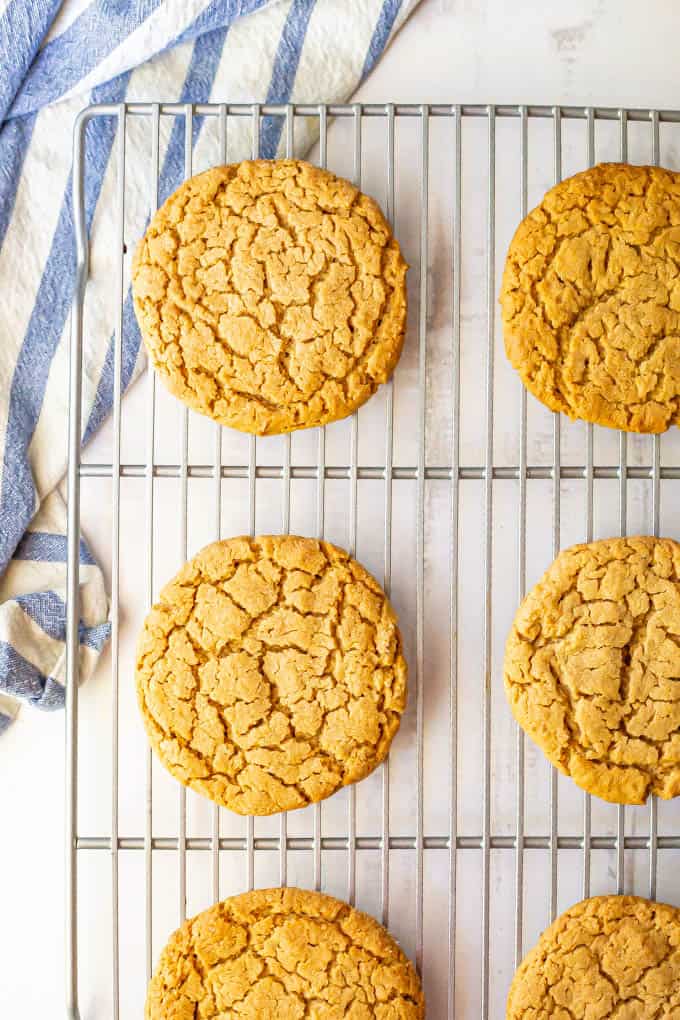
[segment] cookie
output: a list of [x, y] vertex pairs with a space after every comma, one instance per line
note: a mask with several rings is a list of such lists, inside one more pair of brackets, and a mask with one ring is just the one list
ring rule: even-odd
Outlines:
[[677, 1020], [680, 1014], [680, 909], [632, 896], [599, 896], [580, 902], [560, 916], [544, 933], [517, 970], [508, 995], [506, 1020]]
[[504, 666], [505, 690], [516, 720], [554, 764], [584, 789], [608, 801], [641, 805], [651, 793], [667, 799], [680, 794], [680, 545], [671, 540], [640, 537], [597, 541], [564, 550], [521, 604], [507, 642]]
[[172, 393], [195, 410], [233, 428], [256, 434], [279, 433], [324, 424], [348, 415], [365, 402], [392, 373], [402, 350], [406, 318], [406, 262], [378, 205], [349, 182], [304, 162], [256, 160], [216, 167], [186, 181], [155, 214], [135, 254], [132, 271], [134, 303], [140, 328], [153, 366]]
[[567, 179], [550, 190], [519, 227], [509, 248], [501, 290], [501, 304], [507, 355], [529, 391], [551, 409], [591, 422], [631, 432], [658, 433], [680, 423], [680, 175], [661, 168], [620, 164], [602, 164]]
[[147, 618], [138, 644], [137, 693], [150, 743], [164, 764], [179, 781], [240, 814], [264, 815], [307, 806], [366, 776], [385, 758], [405, 707], [407, 671], [395, 614], [379, 584], [345, 552], [330, 544], [293, 536], [239, 537], [209, 545], [188, 562], [166, 587]]
[[335, 1020], [342, 1017], [364, 1020], [419, 1020], [425, 1016], [424, 998], [415, 969], [386, 930], [372, 918], [329, 896], [293, 888], [278, 888], [253, 891], [227, 899], [186, 922], [169, 938], [148, 989], [145, 1020], [210, 1020], [229, 1017], [251, 1020], [279, 1017], [283, 1020]]

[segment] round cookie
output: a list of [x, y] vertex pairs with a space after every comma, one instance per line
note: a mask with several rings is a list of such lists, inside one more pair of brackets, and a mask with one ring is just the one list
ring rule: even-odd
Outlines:
[[641, 805], [651, 793], [667, 799], [680, 793], [680, 545], [671, 540], [641, 537], [604, 540], [565, 549], [521, 604], [506, 645], [504, 675], [506, 693], [516, 720], [554, 764], [584, 789], [608, 801]]
[[677, 1020], [680, 1014], [680, 911], [674, 907], [631, 896], [599, 896], [580, 902], [560, 916], [544, 933], [517, 970], [508, 995], [506, 1020]]
[[184, 923], [171, 937], [163, 951], [148, 990], [145, 1020], [211, 1020], [228, 1016], [248, 1020], [278, 1017], [282, 1020], [335, 1020], [344, 1016], [356, 1020], [421, 1020], [425, 1015], [424, 997], [414, 968], [387, 931], [372, 918], [329, 896], [296, 888], [256, 890], [227, 899]]
[[239, 537], [209, 545], [188, 562], [165, 588], [145, 621], [138, 648], [136, 690], [151, 745], [170, 772], [184, 784], [240, 814], [263, 815], [300, 808], [368, 775], [386, 756], [405, 707], [407, 672], [395, 615], [379, 584], [345, 552], [328, 543], [292, 536]]
[[641, 433], [659, 433], [680, 422], [680, 175], [661, 168], [620, 164], [602, 164], [567, 179], [551, 189], [517, 229], [508, 252], [500, 297], [507, 355], [529, 391], [552, 410], [606, 426]]
[[406, 263], [378, 205], [349, 182], [304, 162], [292, 160], [258, 160], [216, 167], [186, 181], [155, 214], [135, 254], [132, 271], [134, 303], [140, 328], [154, 368], [172, 393], [195, 410], [235, 429], [258, 434], [280, 433], [323, 424], [347, 416], [367, 400], [391, 375], [402, 350], [406, 318]]

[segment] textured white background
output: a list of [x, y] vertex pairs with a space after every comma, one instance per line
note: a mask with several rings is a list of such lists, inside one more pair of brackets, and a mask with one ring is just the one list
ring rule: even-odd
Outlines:
[[[680, 27], [680, 12], [673, 0], [658, 0], [643, 10], [632, 0], [583, 0], [567, 4], [559, 0], [537, 3], [533, 0], [425, 0], [356, 98], [366, 101], [445, 102], [513, 102], [648, 106], [680, 106], [677, 41]], [[2, 923], [0, 927], [0, 1012], [7, 1016], [57, 1018], [63, 1014], [63, 916], [62, 853], [63, 718], [22, 711], [20, 719], [0, 742], [0, 773], [3, 782], [0, 865], [3, 881]], [[84, 493], [84, 527], [96, 553], [108, 564], [109, 530], [108, 492], [93, 488]], [[102, 868], [88, 883], [87, 938], [93, 975], [105, 976], [106, 959], [97, 964], [99, 937], [105, 954], [107, 930], [97, 923], [96, 899], [97, 881], [103, 902], [109, 897], [106, 863], [102, 854]], [[447, 207], [439, 224], [436, 203], [430, 219], [432, 292], [447, 288], [447, 280], [437, 276], [437, 239], [448, 231]], [[530, 462], [549, 462], [551, 449], [541, 447], [549, 433], [548, 421], [530, 411]], [[617, 527], [617, 492], [615, 483], [602, 495], [603, 521], [596, 523], [596, 534]], [[105, 690], [108, 680], [106, 658], [99, 676], [83, 694], [84, 709], [106, 705]], [[647, 496], [630, 485], [630, 524], [644, 528], [649, 520]], [[370, 548], [370, 512], [362, 535], [360, 522], [360, 553], [379, 575], [382, 548]], [[469, 463], [481, 463], [482, 438], [472, 424], [463, 438], [463, 455]], [[482, 204], [467, 226], [469, 251], [483, 250], [484, 218]], [[530, 553], [529, 580], [550, 557], [549, 530]], [[565, 495], [563, 541], [581, 538], [578, 511], [570, 512], [569, 493]], [[368, 414], [362, 425], [362, 444], [380, 446], [379, 415]], [[342, 541], [345, 496], [336, 509], [327, 503], [329, 533]], [[503, 956], [493, 998], [494, 1018], [502, 1016], [499, 1005], [511, 960]], [[96, 996], [89, 998], [83, 1020], [109, 1018], [109, 1008]], [[505, 448], [502, 427], [497, 434], [496, 459], [510, 463], [515, 445], [512, 433]], [[100, 831], [106, 831], [108, 796], [96, 810], [96, 787], [85, 785], [91, 796], [89, 807], [101, 820]], [[413, 331], [402, 373], [406, 393], [415, 365], [415, 335]], [[411, 605], [408, 573], [395, 566], [395, 583], [405, 605]], [[394, 924], [411, 952], [413, 938], [394, 898]], [[402, 164], [415, 166], [416, 138], [403, 134]], [[603, 464], [615, 462], [617, 447], [605, 438], [596, 453]], [[412, 528], [412, 488], [401, 507], [395, 495], [395, 515], [402, 513], [408, 528]], [[276, 502], [258, 518], [258, 529], [277, 528]], [[471, 937], [469, 948], [469, 982], [477, 984], [476, 944]], [[443, 1018], [445, 995], [435, 990], [430, 1020]], [[468, 509], [461, 510], [473, 535], [480, 505], [473, 500]], [[87, 459], [108, 460], [106, 435], [102, 436]], [[479, 388], [467, 398], [471, 424], [479, 412]], [[430, 503], [427, 511], [433, 526], [427, 538], [437, 545], [437, 509]], [[141, 588], [131, 600], [125, 611], [132, 617], [144, 602]], [[441, 492], [441, 529], [445, 536], [448, 493]], [[442, 830], [433, 800], [428, 832]], [[677, 538], [677, 527], [667, 513], [661, 528]], [[463, 831], [478, 831], [478, 820], [472, 816], [462, 820]], [[441, 462], [436, 435], [428, 458], [431, 464]], [[513, 387], [514, 382], [501, 366], [496, 383]], [[478, 742], [478, 719], [471, 716], [469, 741]], [[497, 828], [504, 830], [503, 804], [495, 805]], [[468, 365], [477, 383], [481, 379], [482, 361]], [[581, 456], [580, 434], [568, 432], [574, 439], [574, 460]], [[578, 897], [578, 884], [561, 892], [568, 902]], [[438, 348], [437, 319], [431, 317], [433, 352]], [[93, 716], [92, 741], [85, 737], [84, 748], [90, 748], [99, 731]], [[294, 504], [293, 523], [303, 531], [305, 508], [296, 519]], [[498, 610], [500, 631], [512, 606]], [[130, 817], [126, 828], [141, 830], [141, 819]], [[474, 1014], [472, 990], [461, 1002]], [[483, 307], [481, 295], [470, 294], [471, 307]], [[459, 959], [461, 982], [466, 982], [465, 955]], [[497, 504], [497, 520], [502, 523], [504, 508], [501, 495]], [[571, 438], [563, 438], [566, 463], [571, 450]], [[469, 776], [473, 793], [479, 789], [479, 775]], [[502, 567], [505, 547], [501, 530], [498, 545]], [[134, 504], [130, 502], [129, 533], [134, 529]], [[430, 655], [437, 658], [437, 637], [433, 633]], [[413, 646], [413, 619], [407, 623], [407, 637]], [[368, 889], [364, 897], [369, 906], [378, 894]], [[406, 434], [403, 463], [411, 462]], [[165, 576], [175, 568], [175, 559], [168, 559]], [[136, 422], [128, 420], [125, 428], [133, 436]], [[479, 261], [479, 285], [483, 284], [483, 262]], [[417, 253], [415, 236], [405, 241]], [[449, 638], [443, 632], [439, 638], [443, 650]], [[639, 447], [641, 456], [648, 461], [648, 447]], [[544, 919], [538, 916], [530, 922], [538, 928]], [[98, 776], [100, 790], [105, 788], [105, 776]], [[542, 179], [538, 172], [534, 182], [537, 192]], [[279, 487], [274, 485], [273, 500], [279, 499]], [[665, 496], [664, 511], [670, 510], [670, 499]], [[395, 540], [395, 564], [401, 551]], [[404, 768], [410, 753], [404, 744]], [[171, 555], [178, 558], [176, 537]], [[432, 582], [436, 590], [436, 555]], [[517, 389], [510, 390], [516, 408]], [[129, 652], [124, 650], [122, 662], [128, 661]], [[534, 878], [528, 863], [528, 881]], [[498, 230], [506, 230], [502, 217]], [[405, 219], [400, 233], [408, 231]], [[507, 170], [516, 175], [516, 164]], [[471, 874], [472, 887], [479, 879]]]

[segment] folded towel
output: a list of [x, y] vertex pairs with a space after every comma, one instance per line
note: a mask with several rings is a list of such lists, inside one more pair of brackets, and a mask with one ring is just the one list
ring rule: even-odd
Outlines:
[[[0, 732], [11, 722], [20, 698], [49, 710], [64, 705], [65, 655], [66, 514], [59, 488], [66, 466], [66, 398], [68, 317], [75, 275], [70, 156], [74, 116], [88, 103], [128, 101], [335, 102], [347, 100], [419, 0], [138, 0], [126, 3], [115, 0], [0, 0], [0, 280], [4, 299], [0, 331]], [[89, 310], [84, 349], [83, 414], [85, 443], [112, 409], [113, 351], [107, 302], [95, 289]], [[95, 251], [108, 258], [105, 217], [97, 211], [111, 201], [114, 119], [100, 119], [88, 126], [86, 216]], [[104, 579], [85, 543], [81, 540], [81, 677], [90, 675], [110, 630]], [[124, 307], [123, 386], [127, 386], [145, 364], [129, 295]], [[159, 193], [165, 197], [183, 177], [183, 130], [177, 122], [164, 152]], [[262, 156], [275, 157], [282, 148], [280, 117], [263, 122]], [[250, 152], [244, 131], [242, 145], [230, 138], [230, 155], [240, 159]], [[298, 153], [311, 143], [309, 134], [299, 132]], [[200, 145], [201, 122], [194, 119], [194, 146]]]

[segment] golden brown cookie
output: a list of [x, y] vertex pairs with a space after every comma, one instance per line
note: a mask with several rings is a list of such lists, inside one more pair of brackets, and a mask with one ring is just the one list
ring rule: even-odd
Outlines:
[[504, 669], [506, 693], [517, 721], [546, 754], [552, 763], [584, 789], [610, 802], [642, 804], [651, 792], [667, 799], [680, 794], [680, 545], [671, 540], [641, 537], [604, 540], [564, 549], [518, 609], [506, 647]]
[[270, 434], [324, 424], [346, 416], [366, 401], [390, 376], [401, 354], [406, 320], [406, 265], [379, 206], [347, 181], [304, 162], [291, 160], [257, 160], [213, 168], [185, 182], [156, 213], [136, 252], [132, 269], [135, 310], [152, 363], [171, 392], [191, 407], [223, 424], [251, 433]]
[[631, 896], [599, 896], [580, 902], [560, 916], [544, 933], [517, 970], [509, 992], [506, 1020], [662, 1020], [678, 1020], [680, 1013], [680, 911], [674, 907]]
[[165, 588], [146, 620], [138, 645], [137, 686], [140, 706], [151, 745], [170, 772], [184, 784], [239, 813], [261, 815], [302, 807], [368, 775], [386, 756], [405, 707], [407, 672], [395, 615], [379, 584], [345, 552], [329, 544], [292, 536], [239, 537], [209, 545], [188, 562]]
[[602, 164], [567, 179], [550, 190], [518, 228], [508, 253], [500, 296], [507, 354], [529, 391], [551, 409], [595, 423], [634, 432], [659, 433], [680, 422], [680, 174], [658, 168], [620, 164]]
[[329, 896], [296, 888], [256, 890], [225, 900], [184, 923], [171, 937], [163, 952], [149, 987], [145, 1014], [146, 1020], [210, 1020], [229, 1017], [245, 1020], [340, 1020], [421, 1020], [425, 1015], [424, 999], [416, 971], [387, 931], [372, 918]]

